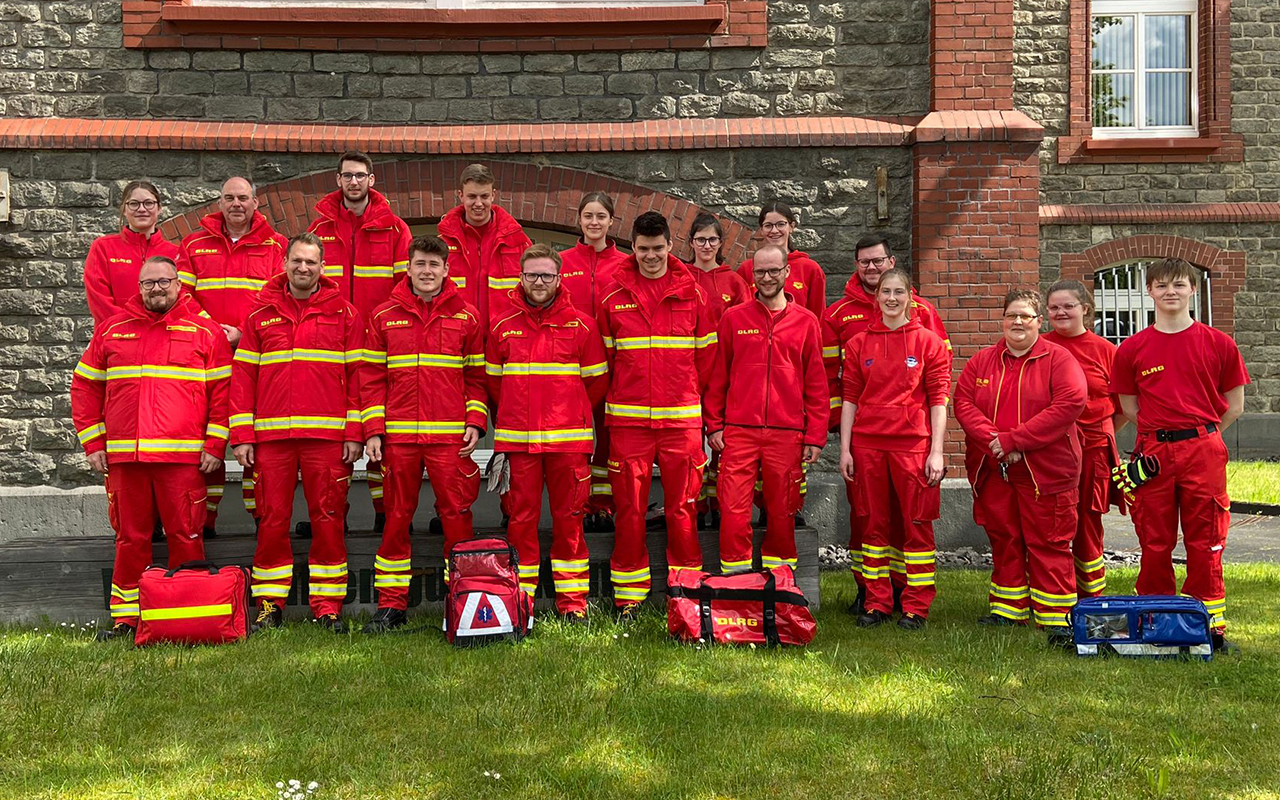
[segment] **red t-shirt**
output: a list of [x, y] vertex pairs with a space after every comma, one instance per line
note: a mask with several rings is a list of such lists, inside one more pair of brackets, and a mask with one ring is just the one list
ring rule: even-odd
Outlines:
[[1229, 406], [1224, 393], [1251, 382], [1236, 343], [1227, 335], [1196, 320], [1188, 329], [1169, 335], [1149, 326], [1120, 344], [1113, 366], [1111, 390], [1119, 395], [1135, 395], [1138, 399], [1138, 425], [1140, 433], [1151, 433], [1158, 429], [1177, 430], [1218, 423]]
[[673, 278], [669, 268], [662, 276], [654, 279], [647, 278], [641, 274], [636, 282], [640, 301], [648, 312], [652, 316], [657, 307], [670, 288]]
[[1111, 391], [1111, 377], [1117, 348], [1113, 343], [1087, 330], [1081, 334], [1073, 337], [1063, 336], [1053, 331], [1043, 335], [1046, 339], [1067, 349], [1080, 365], [1086, 377], [1087, 389], [1087, 400], [1085, 409], [1078, 420], [1083, 445], [1087, 447], [1106, 445], [1114, 434], [1114, 429], [1110, 419], [1120, 410], [1118, 400]]

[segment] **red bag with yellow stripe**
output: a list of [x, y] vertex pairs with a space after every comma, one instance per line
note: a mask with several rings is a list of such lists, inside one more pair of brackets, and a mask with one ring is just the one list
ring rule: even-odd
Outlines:
[[190, 561], [171, 569], [153, 565], [144, 571], [139, 582], [139, 622], [134, 643], [139, 646], [165, 642], [192, 644], [218, 644], [242, 640], [248, 636], [247, 591], [248, 580], [245, 569], [239, 566], [219, 567], [207, 561]]

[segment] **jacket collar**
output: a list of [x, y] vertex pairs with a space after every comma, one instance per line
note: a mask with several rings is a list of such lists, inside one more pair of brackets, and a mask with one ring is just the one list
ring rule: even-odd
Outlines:
[[[357, 218], [360, 227], [364, 228], [373, 227], [387, 227], [390, 223], [393, 216], [389, 203], [385, 196], [376, 190], [369, 189], [369, 202], [364, 213]], [[341, 190], [336, 190], [321, 198], [315, 205], [315, 211], [320, 215], [335, 221], [345, 209]]]
[[[673, 277], [667, 295], [681, 299], [694, 298], [696, 291], [696, 281], [690, 267], [669, 253], [668, 258], [668, 271]], [[639, 281], [644, 279], [640, 274], [638, 264], [633, 254], [620, 264], [615, 274], [615, 280], [633, 294], [637, 294]]]

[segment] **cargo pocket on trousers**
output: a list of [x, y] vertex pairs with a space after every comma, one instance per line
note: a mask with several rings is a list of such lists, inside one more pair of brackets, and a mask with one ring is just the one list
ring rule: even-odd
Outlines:
[[320, 511], [327, 518], [345, 518], [347, 499], [352, 472], [350, 467], [331, 467]]
[[190, 538], [194, 539], [198, 538], [203, 530], [207, 512], [206, 508], [207, 496], [207, 488], [203, 488], [189, 492], [189, 505], [186, 510], [189, 516], [188, 522], [190, 534]]
[[919, 523], [930, 522], [940, 519], [940, 485], [930, 486], [924, 475], [917, 475], [912, 482], [912, 495], [910, 509], [912, 521]]
[[693, 503], [697, 501], [701, 493], [704, 470], [710, 462], [710, 457], [701, 451], [689, 459], [689, 468], [683, 498], [684, 502]]
[[1212, 502], [1207, 506], [1213, 533], [1210, 545], [1211, 551], [1220, 553], [1226, 542], [1230, 520], [1230, 501], [1229, 496], [1225, 491], [1214, 496]]
[[852, 510], [855, 517], [864, 518], [870, 516], [871, 510], [871, 506], [867, 493], [866, 484], [860, 471], [855, 471], [855, 476], [851, 488], [851, 494], [853, 502], [853, 506]]
[[575, 514], [585, 513], [590, 497], [592, 472], [589, 463], [584, 463], [574, 468], [574, 476], [575, 481], [573, 490], [570, 500], [572, 509]]
[[109, 523], [113, 530], [118, 541], [120, 534], [120, 517], [118, 493], [112, 489], [110, 475], [105, 476], [105, 484], [108, 506], [108, 515]]

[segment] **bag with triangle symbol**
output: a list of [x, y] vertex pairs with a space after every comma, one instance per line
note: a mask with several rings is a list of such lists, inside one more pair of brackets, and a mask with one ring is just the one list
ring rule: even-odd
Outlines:
[[447, 640], [460, 647], [477, 646], [503, 640], [518, 641], [530, 633], [533, 623], [533, 598], [520, 587], [518, 554], [514, 546], [502, 538], [479, 538], [463, 541], [454, 546], [449, 556], [449, 587], [445, 605], [444, 629]]

